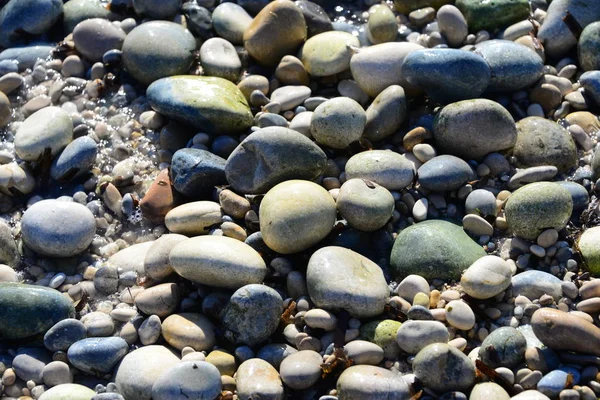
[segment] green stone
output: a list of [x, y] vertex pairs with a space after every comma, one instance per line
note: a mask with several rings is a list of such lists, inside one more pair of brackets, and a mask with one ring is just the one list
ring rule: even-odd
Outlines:
[[586, 264], [589, 271], [596, 276], [600, 275], [600, 227], [593, 227], [584, 231], [579, 239], [578, 246], [580, 252]]
[[453, 280], [458, 280], [462, 271], [470, 266], [473, 262], [486, 255], [485, 251], [465, 233], [461, 226], [442, 220], [429, 220], [411, 226], [401, 231], [395, 240], [391, 254], [391, 272], [396, 279], [400, 280], [411, 274], [419, 275], [428, 280], [436, 279]]
[[362, 325], [360, 328], [360, 332], [359, 339], [368, 341], [378, 345], [384, 350], [384, 357], [387, 359], [394, 359], [400, 354], [400, 349], [396, 339], [397, 332], [402, 324], [399, 321], [386, 319], [388, 320], [372, 321]]
[[108, 19], [110, 12], [99, 0], [70, 0], [63, 5], [63, 24], [66, 33], [71, 33], [77, 24], [87, 19], [98, 18]]
[[222, 134], [228, 134], [244, 132], [253, 125], [253, 117], [245, 97], [235, 84], [225, 79], [216, 77], [190, 76], [174, 76], [157, 80], [148, 87], [146, 95], [149, 103], [154, 110], [168, 117], [202, 130], [207, 133]]
[[544, 230], [552, 228], [558, 230], [563, 229], [569, 221], [573, 208], [573, 202], [569, 191], [562, 186], [551, 182], [536, 182], [524, 186], [516, 190], [508, 199], [505, 206], [505, 214], [509, 228], [516, 235], [529, 240], [536, 239]]
[[394, 6], [398, 12], [408, 15], [412, 11], [423, 8], [428, 7], [433, 7], [436, 9], [440, 8], [443, 5], [451, 3], [451, 0], [394, 0]]
[[530, 9], [529, 0], [457, 0], [455, 5], [462, 12], [466, 19], [471, 32], [476, 32], [482, 30], [486, 30], [491, 33], [495, 30], [512, 24], [528, 18]]
[[0, 283], [0, 339], [21, 339], [44, 333], [51, 327], [61, 320], [75, 317], [75, 312], [72, 302], [62, 294], [56, 290], [44, 287], [13, 283]]

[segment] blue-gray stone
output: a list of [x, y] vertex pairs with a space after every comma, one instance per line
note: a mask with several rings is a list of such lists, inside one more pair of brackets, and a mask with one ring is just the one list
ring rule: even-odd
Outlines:
[[582, 74], [579, 80], [581, 84], [585, 91], [585, 95], [590, 99], [597, 105], [600, 105], [600, 71], [589, 71]]
[[28, 68], [33, 68], [33, 67], [38, 59], [46, 60], [51, 54], [54, 46], [43, 44], [34, 44], [36, 45], [31, 45], [19, 47], [14, 47], [6, 49], [0, 53], [0, 61], [8, 60], [19, 63], [18, 64], [19, 71], [23, 71]]
[[40, 35], [49, 30], [59, 18], [63, 11], [63, 0], [10, 0], [0, 11], [0, 46], [5, 48], [24, 43], [28, 40], [30, 35]]
[[565, 389], [568, 383], [568, 373], [564, 371], [560, 370], [555, 370], [550, 372], [546, 375], [538, 382], [537, 386], [537, 390], [543, 394], [551, 398], [556, 398], [560, 393], [563, 389]]
[[7, 59], [0, 61], [0, 76], [2, 76], [8, 73], [14, 72], [18, 72], [19, 68], [18, 67], [18, 62], [14, 60], [10, 60]]
[[174, 17], [178, 12], [181, 6], [181, 0], [132, 0], [133, 8], [137, 15], [148, 17], [152, 19], [161, 19], [168, 20]]
[[89, 137], [85, 136], [76, 139], [67, 145], [63, 151], [54, 161], [51, 166], [50, 173], [53, 179], [60, 181], [67, 181], [87, 173], [94, 162], [97, 154], [97, 145], [95, 141]]
[[[405, 58], [401, 68], [401, 74], [409, 83], [421, 87], [435, 102], [447, 103], [479, 97], [489, 85], [491, 76], [488, 64], [479, 56], [471, 52], [454, 49], [425, 49], [411, 52]], [[465, 71], [469, 71], [468, 75]]]
[[109, 50], [103, 54], [102, 58], [102, 62], [107, 65], [114, 66], [120, 65], [121, 64], [122, 56], [122, 51], [118, 49], [111, 49], [113, 50]]
[[522, 295], [532, 300], [537, 299], [545, 294], [551, 295], [557, 302], [560, 298], [562, 294], [561, 284], [563, 282], [555, 276], [542, 271], [530, 270], [515, 275], [512, 279], [512, 289], [515, 296]]
[[223, 313], [223, 320], [224, 336], [230, 341], [236, 344], [245, 344], [249, 346], [253, 346], [267, 340], [277, 329], [283, 308], [283, 301], [280, 295], [273, 289], [267, 286], [258, 284], [250, 284], [239, 289], [231, 296], [230, 300]]
[[264, 346], [257, 352], [256, 357], [264, 360], [271, 364], [274, 368], [278, 370], [281, 363], [286, 357], [297, 352], [295, 348], [284, 343], [272, 343]]
[[42, 371], [46, 364], [52, 361], [52, 356], [45, 349], [35, 348], [24, 348], [19, 350], [17, 355], [12, 362], [12, 367], [19, 378], [25, 381], [32, 380], [37, 383], [42, 383]]
[[301, 10], [306, 22], [308, 36], [309, 38], [320, 33], [333, 30], [333, 25], [326, 11], [319, 5], [313, 2], [305, 0], [297, 0], [295, 3], [297, 7]]
[[492, 368], [505, 367], [511, 368], [517, 365], [523, 361], [526, 348], [527, 348], [527, 342], [523, 334], [516, 329], [511, 327], [503, 327], [497, 329], [490, 333], [482, 343], [479, 352], [479, 357], [487, 366]]
[[573, 211], [579, 211], [585, 209], [589, 203], [589, 195], [585, 187], [578, 183], [570, 181], [560, 181], [555, 183], [560, 185], [564, 188], [568, 190], [571, 196], [573, 203]]
[[421, 166], [417, 171], [418, 181], [423, 188], [433, 191], [451, 191], [457, 189], [468, 181], [474, 178], [473, 172], [470, 166], [463, 159], [450, 155], [442, 155], [433, 158]]
[[434, 320], [434, 318], [430, 310], [425, 307], [421, 305], [412, 305], [407, 312], [407, 317], [411, 320], [423, 320], [430, 321]]
[[181, 8], [182, 13], [186, 18], [188, 29], [196, 36], [204, 40], [206, 40], [214, 36], [212, 25], [212, 16], [209, 10], [204, 7], [198, 5], [196, 2], [191, 1], [185, 3]]
[[99, 0], [70, 0], [64, 4], [63, 11], [63, 24], [66, 34], [71, 33], [77, 24], [87, 19], [96, 18], [108, 19], [110, 12], [106, 7], [105, 8]]
[[481, 55], [488, 64], [491, 71], [491, 79], [487, 90], [494, 92], [511, 92], [526, 88], [534, 83], [541, 77], [544, 64], [538, 54], [528, 47], [512, 41], [504, 40], [489, 40], [478, 44], [475, 48], [475, 52]]
[[171, 178], [173, 185], [177, 191], [191, 198], [199, 198], [210, 194], [214, 187], [227, 184], [225, 173], [225, 165], [226, 161], [220, 157], [208, 151], [200, 149], [187, 148], [176, 151], [172, 157], [171, 168]]
[[48, 350], [53, 352], [60, 351], [65, 351], [74, 343], [87, 337], [87, 332], [83, 323], [76, 319], [68, 318], [70, 319], [65, 319], [57, 323], [48, 330], [44, 336], [44, 345]]
[[563, 365], [558, 368], [558, 370], [568, 373], [572, 376], [572, 385], [577, 385], [580, 383], [581, 379], [581, 373], [577, 368]]
[[129, 347], [126, 341], [119, 337], [101, 337], [97, 338], [87, 338], [76, 342], [69, 347], [67, 354], [70, 363], [78, 369], [84, 372], [92, 374], [105, 374], [110, 372], [113, 368], [128, 352]]
[[579, 38], [578, 45], [578, 57], [580, 65], [584, 71], [600, 70], [600, 22], [594, 22], [585, 27]]
[[[224, 158], [227, 159], [231, 153], [235, 150], [239, 143], [236, 139], [230, 136], [221, 135], [215, 138], [212, 143], [211, 148], [212, 153]], [[230, 2], [225, 4], [231, 4]]]
[[72, 302], [56, 290], [44, 287], [12, 283], [0, 283], [0, 328], [0, 338], [7, 339], [18, 339], [25, 338], [46, 332], [52, 326], [61, 320], [75, 317], [75, 311]]

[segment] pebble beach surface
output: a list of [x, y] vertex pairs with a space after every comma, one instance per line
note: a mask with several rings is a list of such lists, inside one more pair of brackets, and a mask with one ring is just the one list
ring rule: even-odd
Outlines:
[[0, 0], [0, 400], [285, 400], [451, 400], [592, 400], [600, 397], [600, 4], [597, 0], [339, 0], [67, 0]]

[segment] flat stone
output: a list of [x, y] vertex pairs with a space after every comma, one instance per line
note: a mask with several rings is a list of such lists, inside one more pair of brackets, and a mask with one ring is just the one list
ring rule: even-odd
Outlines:
[[79, 370], [92, 374], [103, 374], [110, 373], [115, 365], [129, 352], [129, 346], [126, 341], [118, 337], [109, 337], [107, 338], [87, 338], [76, 342], [69, 347], [67, 355], [70, 363]]
[[385, 398], [396, 398], [401, 399], [410, 397], [410, 392], [408, 386], [398, 373], [381, 367], [366, 365], [356, 365], [348, 368], [338, 377], [336, 388], [340, 398], [354, 399], [375, 400]]
[[44, 336], [44, 345], [50, 352], [65, 351], [74, 343], [87, 337], [87, 335], [85, 326], [79, 320], [68, 318], [69, 319], [64, 319], [58, 322], [49, 329], [47, 331]]
[[46, 107], [34, 113], [25, 120], [16, 132], [14, 142], [16, 154], [25, 161], [36, 161], [49, 147], [52, 158], [56, 155], [71, 142], [73, 135], [73, 125], [70, 117], [68, 113], [62, 109], [57, 107]]
[[219, 203], [208, 201], [196, 201], [183, 204], [174, 208], [165, 215], [165, 225], [170, 232], [190, 236], [205, 235], [209, 233], [213, 226], [221, 223], [222, 212]]
[[415, 175], [415, 171], [411, 162], [401, 155], [395, 152], [386, 150], [372, 150], [359, 153], [351, 157], [346, 164], [345, 171], [347, 179], [365, 179], [376, 183], [389, 190], [398, 190], [403, 189], [412, 183]]
[[493, 3], [483, 2], [476, 0], [457, 0], [456, 7], [462, 12], [466, 19], [471, 32], [477, 32], [481, 30], [486, 30], [491, 32], [499, 28], [505, 27], [519, 21], [526, 19], [529, 14], [529, 4], [527, 0], [498, 0]]
[[202, 314], [196, 313], [181, 313], [171, 315], [165, 319], [162, 324], [162, 335], [166, 342], [173, 347], [180, 350], [188, 346], [197, 351], [202, 351], [210, 349], [215, 345], [216, 341], [215, 327], [209, 319]]
[[450, 155], [441, 155], [433, 158], [424, 164], [417, 170], [418, 182], [424, 188], [431, 191], [450, 191], [455, 190], [466, 183], [475, 176], [470, 166], [462, 159], [458, 157]]
[[416, 354], [428, 345], [435, 343], [447, 343], [449, 338], [448, 331], [443, 323], [436, 321], [430, 321], [422, 320], [418, 321], [414, 320], [410, 320], [403, 323], [397, 331], [396, 340], [400, 348], [404, 351], [410, 354]]
[[514, 295], [522, 295], [532, 300], [537, 299], [545, 294], [551, 295], [556, 301], [562, 296], [561, 280], [551, 274], [541, 271], [530, 270], [532, 271], [525, 271], [516, 275], [512, 279], [512, 287]]

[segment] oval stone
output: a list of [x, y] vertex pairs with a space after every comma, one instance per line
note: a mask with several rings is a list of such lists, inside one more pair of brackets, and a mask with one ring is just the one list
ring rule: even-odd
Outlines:
[[88, 400], [96, 395], [95, 391], [87, 387], [80, 384], [64, 383], [50, 388], [42, 393], [38, 400]]
[[303, 350], [287, 356], [281, 363], [280, 368], [280, 373], [282, 381], [289, 387], [296, 390], [305, 390], [309, 388], [318, 381], [321, 375], [321, 370], [322, 356], [314, 350]]
[[454, 390], [468, 392], [475, 382], [475, 367], [470, 359], [463, 353], [459, 350], [447, 344], [441, 343], [435, 343], [427, 346], [420, 351], [416, 356], [413, 362], [413, 371], [416, 377], [428, 388], [441, 392], [446, 392]]
[[399, 373], [380, 367], [368, 365], [354, 365], [344, 370], [338, 379], [336, 385], [338, 397], [342, 399], [378, 400], [383, 399], [406, 399], [410, 397], [410, 392], [407, 384], [402, 378]]
[[184, 398], [203, 399], [212, 399], [217, 398], [221, 393], [221, 375], [216, 367], [207, 362], [201, 361], [184, 361], [171, 368], [163, 374], [157, 379], [152, 387], [152, 400], [168, 400]]
[[83, 136], [76, 139], [69, 143], [57, 158], [53, 162], [50, 170], [50, 174], [53, 179], [60, 181], [70, 180], [74, 178], [88, 173], [90, 168], [95, 161], [98, 150], [98, 146], [94, 140], [87, 136]]
[[413, 182], [415, 172], [412, 163], [407, 159], [401, 155], [395, 152], [387, 150], [372, 150], [359, 153], [351, 157], [346, 164], [345, 171], [347, 179], [365, 179], [376, 183], [389, 190], [397, 190], [404, 189]]
[[477, 32], [481, 30], [486, 30], [491, 32], [499, 28], [505, 27], [522, 20], [527, 19], [530, 9], [528, 0], [496, 0], [492, 2], [477, 0], [456, 0], [456, 6], [464, 15], [468, 23], [470, 32]]
[[196, 313], [182, 313], [169, 315], [162, 323], [162, 336], [168, 344], [181, 351], [184, 347], [191, 347], [197, 351], [202, 351], [212, 349], [216, 342], [215, 328], [211, 321], [202, 314]]
[[458, 157], [450, 155], [442, 155], [435, 157], [428, 161], [419, 168], [417, 172], [419, 184], [424, 188], [431, 191], [449, 191], [456, 190], [475, 176], [470, 166], [462, 159]]
[[314, 111], [312, 115], [310, 129], [311, 134], [319, 144], [336, 149], [342, 149], [347, 148], [350, 144], [359, 140], [362, 136], [367, 119], [365, 111], [359, 103], [352, 99], [347, 97], [338, 97], [326, 101], [319, 105]]
[[267, 362], [258, 358], [253, 358], [243, 362], [238, 368], [236, 375], [236, 384], [237, 394], [240, 399], [257, 399], [280, 400], [284, 400], [284, 388], [279, 374], [276, 369]]
[[245, 285], [253, 283], [261, 283], [268, 271], [263, 259], [252, 247], [238, 240], [223, 236], [203, 236], [185, 240], [177, 244], [170, 252], [169, 260], [173, 270], [181, 276], [194, 282], [212, 286], [233, 289], [237, 289]]
[[187, 148], [183, 148], [174, 153], [171, 161], [170, 176], [172, 180], [173, 186], [178, 192], [186, 196], [194, 199], [205, 198], [209, 196], [215, 187], [227, 184], [224, 168], [225, 168], [225, 160], [217, 155], [203, 149]]
[[350, 33], [338, 31], [330, 31], [318, 34], [308, 39], [302, 48], [299, 53], [299, 57], [307, 71], [311, 75], [316, 77], [335, 75], [348, 69], [350, 65], [350, 61], [353, 54], [351, 47], [359, 47], [360, 45], [358, 38]]
[[30, 115], [20, 126], [15, 134], [14, 143], [16, 153], [22, 159], [26, 161], [37, 161], [39, 157], [43, 155], [46, 149], [50, 149], [51, 156], [54, 157], [71, 142], [73, 135], [73, 124], [67, 112], [60, 108], [56, 107], [46, 107]]
[[591, 227], [584, 231], [579, 238], [578, 247], [589, 271], [596, 275], [600, 274], [600, 227]]
[[335, 246], [329, 246], [317, 250], [310, 258], [307, 269], [307, 286], [310, 297], [316, 306], [330, 310], [346, 309], [351, 315], [362, 318], [375, 316], [382, 312], [389, 294], [389, 290], [381, 269], [378, 265], [361, 255], [351, 250]]
[[521, 295], [533, 300], [537, 299], [546, 294], [552, 296], [557, 302], [562, 295], [561, 280], [553, 275], [546, 272], [534, 270], [530, 270], [519, 273], [512, 278], [512, 289], [515, 296]]
[[237, 81], [242, 68], [242, 64], [234, 47], [230, 42], [222, 38], [211, 38], [202, 44], [200, 51], [200, 61], [206, 75], [224, 78], [233, 82]]
[[149, 103], [154, 110], [168, 117], [193, 126], [208, 133], [225, 134], [239, 133], [249, 128], [253, 123], [253, 118], [245, 97], [235, 84], [225, 79], [216, 77], [190, 76], [175, 76], [157, 80], [148, 87], [146, 94]]
[[198, 201], [183, 204], [173, 209], [166, 214], [165, 219], [165, 225], [171, 232], [190, 236], [207, 234], [213, 226], [221, 223], [222, 212], [219, 203], [208, 201]]
[[483, 363], [492, 368], [505, 367], [511, 368], [514, 367], [523, 361], [525, 352], [527, 346], [527, 342], [523, 334], [515, 328], [509, 327], [501, 327], [490, 333], [482, 343], [478, 353], [479, 357]]
[[462, 289], [470, 296], [477, 299], [489, 299], [503, 292], [511, 283], [512, 276], [510, 267], [506, 261], [499, 257], [490, 255], [481, 258], [474, 262], [463, 274], [460, 281]]
[[70, 257], [82, 253], [93, 240], [96, 230], [96, 224], [94, 216], [88, 208], [78, 203], [55, 200], [43, 200], [36, 203], [25, 212], [21, 221], [22, 237], [26, 245], [37, 253], [45, 256], [56, 257]]
[[436, 321], [422, 321], [410, 320], [403, 323], [398, 330], [396, 337], [396, 341], [402, 350], [410, 354], [416, 354], [425, 347], [430, 344], [437, 343], [447, 343], [449, 338], [448, 331], [443, 323]]
[[79, 370], [92, 374], [103, 374], [110, 373], [115, 365], [129, 352], [129, 346], [126, 341], [119, 337], [103, 337], [101, 338], [87, 338], [76, 342], [69, 347], [67, 355], [70, 363]]
[[90, 61], [95, 62], [102, 61], [102, 57], [107, 51], [115, 49], [120, 50], [126, 37], [126, 33], [121, 29], [106, 19], [100, 18], [91, 18], [81, 22], [73, 29], [73, 40], [77, 51]]

